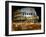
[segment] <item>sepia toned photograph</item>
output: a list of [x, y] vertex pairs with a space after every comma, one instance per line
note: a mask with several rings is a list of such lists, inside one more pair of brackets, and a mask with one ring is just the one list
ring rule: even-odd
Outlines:
[[40, 30], [41, 28], [41, 7], [31, 7], [19, 6], [12, 6], [12, 31], [16, 31], [29, 30]]
[[6, 21], [5, 22], [5, 32], [6, 30], [5, 35], [8, 36], [9, 35], [10, 36], [23, 35], [27, 35], [40, 34], [44, 34], [45, 32], [45, 4], [43, 3], [30, 2], [21, 2], [17, 1], [19, 2], [15, 1], [10, 2], [12, 1], [6, 1], [5, 4], [6, 2], [5, 7], [5, 17]]

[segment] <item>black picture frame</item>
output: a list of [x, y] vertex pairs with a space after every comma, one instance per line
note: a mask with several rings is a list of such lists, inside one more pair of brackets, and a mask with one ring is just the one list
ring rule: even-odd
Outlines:
[[[14, 36], [25, 35], [29, 35], [40, 34], [45, 34], [45, 3], [33, 2], [27, 2], [15, 1], [5, 1], [5, 36]], [[40, 4], [44, 5], [44, 32], [40, 33], [33, 33], [21, 34], [15, 34], [9, 35], [9, 3], [23, 3], [34, 4], [38, 4], [42, 5]]]

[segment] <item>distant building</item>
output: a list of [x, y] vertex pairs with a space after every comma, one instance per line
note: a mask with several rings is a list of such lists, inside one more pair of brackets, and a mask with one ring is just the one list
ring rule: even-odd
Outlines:
[[14, 15], [15, 19], [16, 20], [28, 20], [32, 22], [38, 22], [39, 17], [38, 17], [34, 8], [20, 8], [22, 9], [18, 9], [15, 13], [15, 17]]
[[21, 12], [23, 16], [29, 17], [36, 16], [37, 16], [36, 12], [34, 8], [23, 8], [18, 11]]

